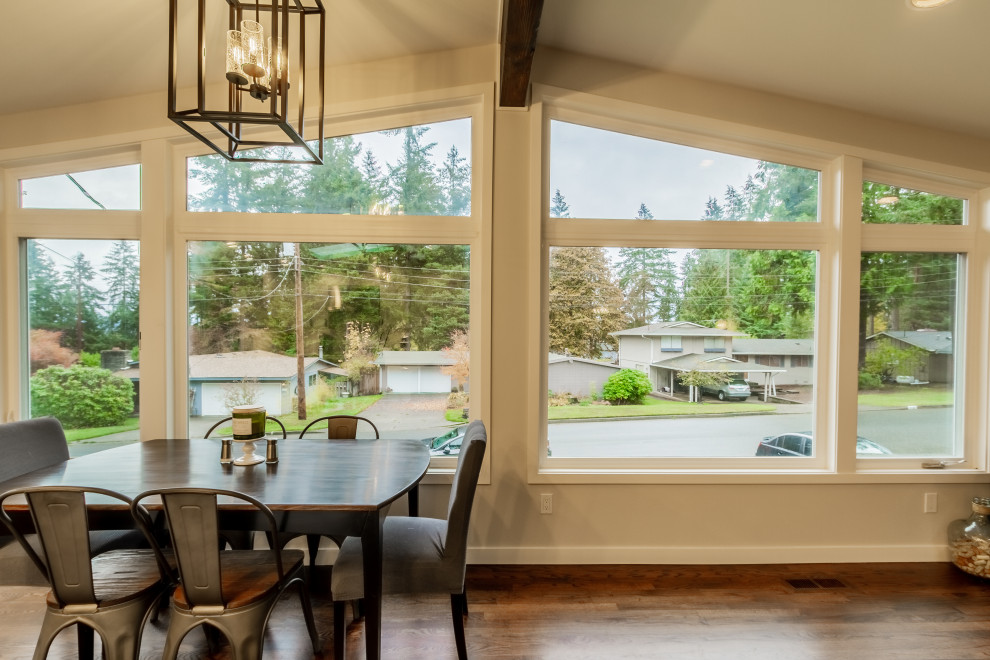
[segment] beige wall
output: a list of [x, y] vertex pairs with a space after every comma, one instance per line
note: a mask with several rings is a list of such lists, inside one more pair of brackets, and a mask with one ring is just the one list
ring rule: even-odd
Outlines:
[[[795, 475], [788, 483], [563, 483], [532, 483], [539, 429], [537, 406], [542, 396], [530, 371], [546, 364], [546, 352], [529, 335], [534, 308], [519, 303], [522, 297], [539, 295], [539, 217], [533, 212], [541, 173], [533, 170], [532, 121], [527, 111], [495, 110], [492, 221], [491, 361], [490, 482], [479, 488], [473, 516], [471, 561], [479, 562], [732, 562], [945, 560], [945, 528], [950, 520], [966, 515], [972, 495], [990, 495], [990, 485], [947, 481], [940, 475], [915, 481], [880, 477], [878, 484], [854, 477], [825, 481]], [[748, 126], [850, 145], [863, 157], [885, 152], [990, 172], [990, 143], [960, 135], [917, 128], [831, 108], [707, 82], [647, 72], [630, 67], [551, 51], [540, 51], [535, 68], [536, 82], [674, 111]], [[135, 144], [136, 140], [181, 135], [166, 119], [163, 94], [4, 118], [0, 124], [0, 166], [28, 162], [40, 156], [91, 148], [112, 149]], [[329, 114], [348, 113], [353, 105], [375, 100], [383, 105], [403, 103], [407, 95], [494, 81], [497, 61], [494, 47], [332, 69], [328, 74]], [[426, 515], [444, 515], [447, 485], [425, 485], [422, 508]], [[0, 372], [13, 361], [10, 337], [0, 339]], [[924, 493], [938, 493], [939, 513], [922, 514]], [[540, 493], [554, 494], [554, 514], [539, 515]], [[8, 297], [1, 312], [10, 313], [18, 307]], [[1, 275], [10, 280], [15, 269], [5, 266]]]

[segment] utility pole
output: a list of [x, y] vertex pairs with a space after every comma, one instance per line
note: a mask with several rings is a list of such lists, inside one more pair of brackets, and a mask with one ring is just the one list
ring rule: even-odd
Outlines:
[[295, 263], [295, 341], [297, 356], [297, 402], [298, 420], [307, 420], [306, 403], [305, 358], [303, 322], [302, 285], [300, 243], [294, 243]]

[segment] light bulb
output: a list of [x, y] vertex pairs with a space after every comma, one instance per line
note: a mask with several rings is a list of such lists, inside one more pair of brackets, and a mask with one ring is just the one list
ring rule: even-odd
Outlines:
[[239, 85], [245, 85], [248, 81], [241, 68], [242, 63], [244, 59], [243, 55], [242, 36], [240, 31], [234, 30], [227, 30], [226, 57], [226, 78], [232, 83]]
[[241, 24], [241, 34], [243, 57], [241, 68], [244, 73], [255, 79], [261, 79], [267, 77], [267, 69], [268, 59], [266, 51], [263, 26], [256, 21], [244, 20]]

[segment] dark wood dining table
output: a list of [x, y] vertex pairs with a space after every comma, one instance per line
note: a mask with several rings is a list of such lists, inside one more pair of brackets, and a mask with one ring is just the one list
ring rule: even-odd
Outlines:
[[[218, 439], [158, 439], [123, 446], [69, 460], [0, 483], [0, 493], [18, 487], [63, 484], [106, 488], [132, 497], [145, 490], [172, 487], [202, 487], [235, 490], [255, 497], [275, 511], [288, 512], [298, 525], [301, 516], [308, 527], [333, 536], [360, 536], [363, 541], [366, 653], [368, 660], [378, 660], [381, 648], [382, 528], [391, 503], [403, 495], [410, 494], [410, 513], [415, 513], [419, 480], [425, 475], [430, 459], [428, 450], [420, 440], [351, 440], [291, 439], [278, 441], [278, 463], [240, 466], [219, 463], [221, 443]], [[112, 527], [114, 517], [125, 513], [108, 500], [106, 505], [96, 504], [90, 515], [95, 527], [101, 517]], [[237, 507], [224, 508], [224, 515], [230, 515], [236, 525]]]

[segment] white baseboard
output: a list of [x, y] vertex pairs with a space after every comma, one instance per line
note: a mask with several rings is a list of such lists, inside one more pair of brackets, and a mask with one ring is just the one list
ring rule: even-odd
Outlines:
[[910, 562], [950, 562], [947, 545], [888, 546], [801, 546], [777, 547], [510, 547], [469, 548], [467, 558], [469, 564], [756, 564], [823, 563]]

